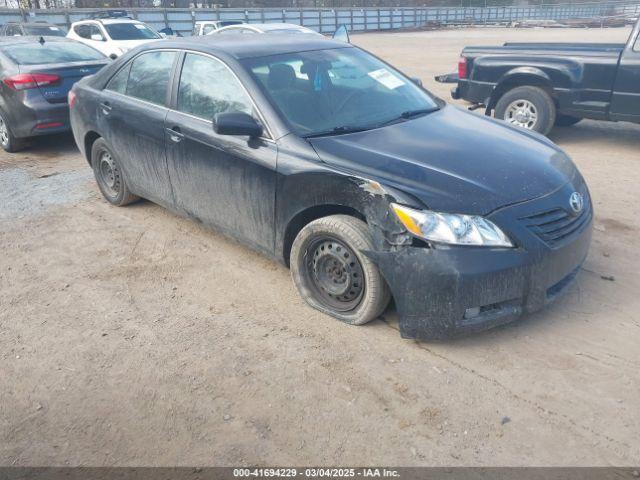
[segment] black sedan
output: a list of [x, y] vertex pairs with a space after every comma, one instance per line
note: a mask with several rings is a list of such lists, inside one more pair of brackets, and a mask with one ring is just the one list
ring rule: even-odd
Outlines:
[[592, 208], [586, 184], [569, 157], [544, 137], [446, 105], [386, 63], [356, 47], [332, 40], [285, 35], [266, 38], [207, 37], [154, 43], [134, 49], [92, 77], [78, 82], [70, 94], [72, 128], [76, 141], [92, 168], [104, 197], [113, 204], [123, 206], [143, 197], [197, 220], [289, 265], [298, 291], [310, 305], [346, 323], [361, 325], [379, 316], [394, 297], [403, 337], [433, 339], [498, 325], [545, 306], [567, 288], [587, 254], [591, 238]]
[[56, 37], [5, 37], [0, 39], [0, 144], [5, 151], [14, 152], [24, 147], [27, 138], [45, 134], [56, 133], [70, 130], [67, 100], [69, 90], [76, 81], [97, 71], [110, 61], [97, 50], [72, 40]]

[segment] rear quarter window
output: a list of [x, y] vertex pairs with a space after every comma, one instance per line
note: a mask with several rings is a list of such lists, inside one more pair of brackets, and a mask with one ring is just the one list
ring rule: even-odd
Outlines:
[[131, 96], [158, 105], [165, 105], [166, 101], [167, 91], [174, 61], [176, 57], [176, 52], [170, 51], [157, 51], [155, 52], [143, 53], [134, 59], [130, 68], [126, 91], [126, 95]]
[[105, 56], [100, 52], [86, 45], [69, 41], [70, 42], [45, 42], [42, 46], [39, 42], [10, 45], [1, 47], [4, 54], [8, 57], [15, 63], [21, 65], [30, 65], [49, 64], [73, 62], [79, 62], [105, 59]]
[[127, 93], [126, 92], [127, 84], [131, 63], [128, 63], [125, 67], [121, 68], [109, 81], [104, 89], [123, 94]]

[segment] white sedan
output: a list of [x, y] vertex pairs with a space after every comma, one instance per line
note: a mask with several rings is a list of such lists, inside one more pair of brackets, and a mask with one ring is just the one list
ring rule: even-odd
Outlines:
[[266, 33], [283, 34], [310, 34], [322, 36], [314, 30], [296, 24], [282, 23], [258, 23], [254, 24], [244, 24], [232, 25], [221, 28], [210, 33], [207, 35], [238, 34], [262, 34]]

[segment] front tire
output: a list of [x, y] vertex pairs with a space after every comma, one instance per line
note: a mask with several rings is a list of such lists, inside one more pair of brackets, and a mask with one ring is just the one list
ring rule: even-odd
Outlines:
[[366, 223], [356, 218], [345, 215], [333, 215], [312, 221], [302, 229], [293, 242], [290, 258], [291, 272], [294, 283], [303, 299], [311, 306], [346, 323], [354, 325], [362, 325], [371, 321], [381, 315], [389, 303], [391, 295], [388, 286], [374, 263], [361, 252], [374, 249], [371, 237]]
[[7, 122], [5, 113], [0, 111], [0, 144], [4, 150], [10, 153], [14, 153], [21, 150], [25, 147], [26, 143], [23, 139], [16, 138], [13, 134], [11, 128]]
[[128, 188], [125, 175], [119, 162], [104, 139], [100, 138], [93, 143], [91, 153], [91, 163], [98, 186], [105, 199], [110, 203], [117, 206], [125, 206], [140, 199], [133, 193]]
[[495, 117], [503, 120], [513, 125], [547, 135], [553, 127], [556, 119], [556, 109], [555, 104], [551, 96], [544, 90], [538, 87], [524, 86], [512, 89], [505, 93], [499, 100], [496, 105], [495, 112]]

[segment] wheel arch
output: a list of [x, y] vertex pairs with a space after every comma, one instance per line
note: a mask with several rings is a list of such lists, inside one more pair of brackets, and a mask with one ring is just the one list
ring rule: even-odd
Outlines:
[[557, 105], [557, 100], [551, 78], [543, 71], [534, 67], [520, 67], [512, 70], [503, 76], [494, 89], [487, 103], [486, 114], [489, 115], [495, 108], [500, 98], [512, 89], [525, 86], [536, 87], [543, 89], [548, 93]]
[[381, 185], [378, 181], [336, 172], [292, 175], [279, 190], [277, 197], [277, 225], [275, 251], [280, 260], [288, 266], [291, 247], [298, 233], [309, 223], [319, 218], [336, 214], [348, 215], [364, 221], [368, 226], [377, 250], [388, 250], [391, 245], [402, 245], [411, 241], [405, 229], [391, 212], [390, 203], [396, 202], [419, 207], [420, 203], [410, 195], [391, 187]]
[[89, 131], [85, 134], [83, 143], [84, 149], [85, 158], [91, 166], [91, 153], [92, 147], [96, 140], [101, 139], [101, 135], [94, 131]]
[[307, 225], [317, 219], [333, 215], [341, 214], [350, 216], [361, 220], [367, 222], [366, 216], [360, 211], [352, 206], [342, 204], [330, 203], [324, 203], [307, 207], [298, 213], [287, 223], [283, 237], [282, 256], [286, 265], [290, 266], [290, 258], [291, 248], [296, 237], [301, 230]]

